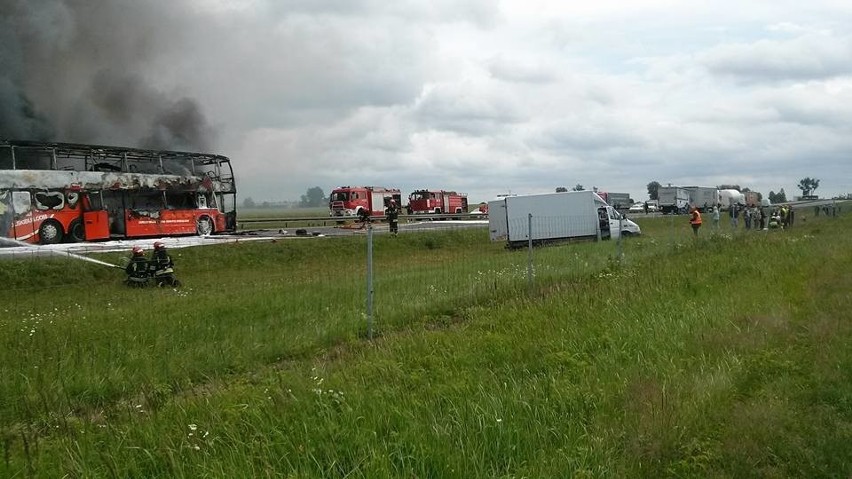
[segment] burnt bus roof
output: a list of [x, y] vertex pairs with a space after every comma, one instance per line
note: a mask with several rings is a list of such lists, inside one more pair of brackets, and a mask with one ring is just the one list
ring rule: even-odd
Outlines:
[[229, 158], [223, 155], [206, 153], [171, 150], [163, 150], [89, 144], [84, 144], [53, 142], [44, 142], [20, 140], [0, 140], [0, 148], [7, 147], [54, 149], [62, 150], [68, 154], [82, 154], [117, 155], [128, 154], [128, 156], [137, 158], [176, 157], [188, 157], [205, 162], [230, 162]]

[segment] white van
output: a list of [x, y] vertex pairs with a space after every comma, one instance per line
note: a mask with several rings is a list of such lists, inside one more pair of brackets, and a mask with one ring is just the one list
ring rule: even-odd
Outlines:
[[522, 246], [530, 242], [539, 243], [587, 238], [592, 239], [608, 239], [642, 234], [640, 227], [607, 204], [594, 191], [578, 191], [504, 197], [488, 203], [490, 240], [495, 241], [506, 241], [509, 246]]

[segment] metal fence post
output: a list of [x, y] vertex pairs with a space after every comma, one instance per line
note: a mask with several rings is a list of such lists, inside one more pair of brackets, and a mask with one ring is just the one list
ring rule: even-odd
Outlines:
[[618, 231], [617, 250], [617, 255], [619, 262], [623, 261], [623, 249], [622, 245], [623, 229], [623, 214], [619, 213]]
[[366, 305], [367, 327], [367, 335], [369, 340], [372, 340], [373, 318], [373, 297], [374, 293], [373, 284], [373, 230], [371, 221], [367, 221], [367, 278]]
[[670, 212], [670, 246], [673, 248], [675, 244], [675, 240], [674, 219], [674, 212]]
[[532, 228], [532, 223], [533, 217], [532, 213], [528, 213], [528, 260], [527, 271], [528, 287], [532, 288], [533, 278], [533, 251]]

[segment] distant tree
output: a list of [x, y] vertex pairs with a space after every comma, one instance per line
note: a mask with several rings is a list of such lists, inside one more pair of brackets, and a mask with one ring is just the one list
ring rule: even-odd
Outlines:
[[741, 191], [740, 185], [732, 184], [722, 184], [724, 185], [719, 185], [718, 184], [717, 189], [731, 189], [735, 190], [743, 192]]
[[562, 186], [558, 187], [557, 187], [555, 191], [558, 193], [561, 192], [568, 192], [568, 190], [566, 187]]
[[584, 191], [584, 189], [583, 185], [579, 184], [577, 184], [571, 189], [574, 191]]
[[658, 191], [661, 186], [660, 182], [652, 181], [647, 184], [647, 189], [649, 196], [650, 200], [657, 200], [659, 199], [658, 195]]
[[787, 201], [786, 194], [783, 188], [777, 193], [770, 191], [768, 197], [769, 201], [774, 204], [775, 203], [782, 203]]
[[818, 188], [820, 181], [821, 180], [807, 177], [800, 180], [797, 187], [802, 191], [802, 196], [808, 196], [814, 191]]
[[300, 207], [315, 207], [323, 205], [327, 201], [323, 191], [320, 187], [316, 186], [308, 189], [305, 195], [302, 195], [299, 203]]
[[256, 208], [256, 204], [254, 200], [250, 197], [246, 197], [243, 202], [243, 207], [246, 208]]

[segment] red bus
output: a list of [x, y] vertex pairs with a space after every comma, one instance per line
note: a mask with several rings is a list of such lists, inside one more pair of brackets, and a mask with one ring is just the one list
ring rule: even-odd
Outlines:
[[125, 238], [224, 233], [236, 232], [236, 193], [233, 172], [228, 158], [220, 155], [172, 151], [139, 149], [108, 146], [0, 140], [0, 236], [30, 243], [51, 244], [63, 241], [72, 242]]

